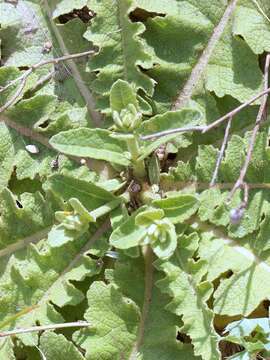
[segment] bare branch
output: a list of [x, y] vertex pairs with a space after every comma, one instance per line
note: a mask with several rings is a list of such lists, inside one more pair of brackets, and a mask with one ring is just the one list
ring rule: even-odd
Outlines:
[[[209, 189], [209, 182], [202, 182], [192, 181], [188, 182], [180, 181], [175, 181], [174, 183], [170, 184], [166, 184], [162, 187], [167, 191], [177, 191], [182, 190], [186, 188], [193, 188], [197, 190], [195, 191], [203, 191]], [[247, 183], [248, 189], [270, 189], [270, 183]], [[231, 190], [231, 189], [234, 185], [235, 184], [230, 182], [226, 183], [217, 183], [219, 182], [215, 183], [215, 188], [222, 190]]]
[[[257, 134], [264, 119], [265, 111], [267, 103], [268, 95], [268, 93], [266, 93], [263, 98], [260, 106], [256, 120], [255, 125], [252, 132], [248, 148], [247, 153], [244, 164], [240, 172], [240, 173], [239, 177], [234, 186], [230, 194], [230, 198], [231, 198], [237, 189], [243, 187], [245, 177], [251, 160], [256, 140]], [[268, 88], [269, 66], [270, 62], [270, 55], [269, 53], [266, 57], [265, 67], [264, 74], [264, 89], [267, 90]]]
[[228, 119], [228, 118], [233, 117], [239, 112], [263, 96], [264, 96], [270, 93], [270, 87], [265, 89], [264, 90], [249, 100], [225, 115], [214, 122], [208, 125], [203, 132], [204, 133], [210, 130], [215, 127], [216, 127], [221, 123]]
[[60, 329], [62, 328], [81, 327], [89, 327], [90, 323], [84, 321], [80, 321], [78, 322], [62, 323], [58, 324], [54, 324], [39, 326], [35, 326], [27, 328], [16, 329], [9, 331], [4, 332], [0, 332], [0, 338], [26, 333], [43, 331], [50, 330]]
[[[22, 93], [25, 87], [27, 79], [35, 70], [46, 65], [51, 64], [56, 64], [60, 62], [68, 60], [85, 56], [93, 54], [94, 52], [93, 50], [89, 50], [81, 53], [71, 54], [56, 58], [45, 60], [31, 66], [25, 73], [6, 85], [5, 87], [0, 90], [2, 92], [17, 82], [21, 82], [18, 88], [11, 98], [11, 99], [6, 102], [0, 109], [0, 113], [1, 113], [18, 101], [18, 99]], [[44, 78], [39, 80], [44, 82]], [[52, 77], [51, 73], [48, 76]], [[47, 80], [45, 77], [45, 81]]]
[[189, 127], [177, 128], [164, 131], [155, 133], [150, 135], [141, 136], [140, 139], [143, 140], [157, 139], [158, 138], [169, 135], [174, 134], [186, 132], [191, 132], [195, 131], [202, 132], [205, 128], [205, 126], [193, 126]]
[[0, 113], [1, 113], [18, 101], [18, 99], [22, 93], [26, 84], [27, 79], [28, 77], [32, 72], [32, 70], [30, 69], [25, 72], [23, 77], [21, 78], [21, 82], [18, 88], [14, 94], [11, 98], [11, 99], [6, 102], [1, 108], [0, 106]]
[[0, 93], [4, 92], [5, 91], [10, 87], [23, 79], [25, 75], [25, 73], [22, 74], [22, 75], [18, 77], [13, 80], [8, 82], [7, 85], [0, 87]]
[[214, 186], [214, 185], [216, 182], [220, 165], [225, 151], [228, 140], [230, 129], [231, 128], [232, 116], [228, 121], [222, 145], [220, 150], [219, 153], [215, 168], [212, 178], [211, 182], [210, 183], [210, 187]]
[[47, 74], [40, 78], [33, 87], [34, 88], [32, 88], [28, 90], [32, 92], [34, 91], [43, 85], [52, 78], [53, 78], [53, 76], [57, 73], [55, 72], [57, 71], [53, 70], [51, 71]]
[[92, 50], [88, 50], [90, 51], [87, 51], [80, 53], [71, 54], [62, 56], [63, 57], [54, 58], [42, 61], [30, 67], [34, 69], [34, 70], [38, 68], [42, 67], [48, 64], [56, 64], [63, 61], [70, 60], [76, 58], [78, 58], [94, 54], [95, 52]]
[[233, 117], [239, 112], [263, 96], [264, 96], [270, 93], [270, 87], [268, 87], [258, 94], [253, 97], [249, 100], [231, 111], [215, 121], [209, 125], [201, 126], [182, 127], [151, 134], [152, 135], [140, 136], [141, 140], [147, 140], [159, 138], [170, 134], [174, 134], [186, 132], [190, 132], [197, 131], [203, 133], [205, 133], [221, 124], [224, 121]]

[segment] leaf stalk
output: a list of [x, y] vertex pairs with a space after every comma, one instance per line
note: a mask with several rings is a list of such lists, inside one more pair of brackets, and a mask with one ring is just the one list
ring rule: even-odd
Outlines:
[[133, 137], [127, 138], [128, 151], [129, 150], [133, 164], [134, 175], [139, 178], [141, 178], [145, 177], [146, 173], [145, 167], [144, 160], [139, 160], [140, 154], [140, 149], [139, 147], [138, 136], [136, 135], [131, 136]]

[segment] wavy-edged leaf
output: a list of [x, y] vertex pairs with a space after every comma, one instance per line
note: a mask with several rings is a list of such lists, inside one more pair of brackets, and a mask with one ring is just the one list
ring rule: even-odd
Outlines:
[[[174, 0], [169, 8], [159, 3], [167, 16], [150, 18], [145, 22], [146, 30], [143, 35], [148, 45], [155, 62], [159, 65], [147, 72], [158, 82], [155, 91], [155, 98], [160, 112], [168, 108], [178, 95], [177, 106], [183, 105], [196, 94], [203, 91], [201, 86], [203, 82], [207, 90], [215, 92], [217, 96], [230, 95], [242, 102], [261, 90], [262, 76], [256, 58], [246, 43], [241, 39], [234, 37], [232, 33], [232, 23], [231, 19], [236, 6], [236, 1], [225, 3], [218, 0], [212, 1], [210, 8], [205, 1], [181, 1], [181, 7], [179, 7], [178, 1]], [[151, 5], [143, 1], [137, 1], [142, 8], [152, 7]], [[179, 45], [175, 47], [175, 37], [179, 40]], [[246, 69], [249, 69], [247, 77]]]
[[270, 268], [267, 262], [267, 256], [264, 262], [264, 257], [258, 256], [252, 252], [253, 236], [251, 236], [250, 243], [246, 241], [241, 245], [224, 234], [215, 228], [212, 229], [206, 226], [206, 228], [202, 227], [206, 232], [203, 236], [199, 250], [199, 256], [208, 263], [207, 278], [210, 282], [228, 271], [232, 271], [233, 275], [228, 278], [222, 279], [220, 284], [214, 294], [214, 312], [218, 314], [232, 316], [241, 314], [245, 317], [255, 310], [263, 300], [268, 298], [269, 286], [270, 286], [269, 277]]
[[[164, 309], [168, 299], [167, 295], [160, 292], [155, 285], [156, 281], [160, 279], [160, 275], [152, 265], [152, 254], [148, 252], [145, 258], [142, 256], [132, 259], [122, 255], [115, 265], [115, 270], [106, 272], [106, 278], [112, 283], [116, 285], [121, 293], [136, 304], [140, 313], [137, 331], [135, 335], [131, 352], [127, 358], [131, 359], [135, 358], [147, 360], [154, 360], [157, 356], [162, 360], [166, 360], [178, 358], [186, 360], [191, 360], [196, 359], [189, 344], [183, 344], [176, 340], [176, 336], [179, 324], [179, 319], [173, 314]], [[118, 349], [118, 357], [121, 353]]]
[[91, 88], [98, 94], [98, 106], [104, 112], [108, 112], [108, 100], [110, 88], [116, 80], [120, 78], [130, 83], [136, 91], [140, 89], [144, 91], [147, 95], [152, 95], [153, 91], [154, 81], [142, 72], [139, 68], [148, 69], [153, 65], [151, 57], [143, 47], [143, 43], [139, 36], [146, 28], [140, 23], [131, 22], [128, 16], [131, 9], [132, 0], [120, 0], [116, 2], [110, 0], [106, 0], [102, 2], [95, 0], [91, 2], [91, 8], [98, 16], [92, 20], [92, 24], [84, 35], [86, 39], [90, 41], [99, 48], [98, 53], [90, 60], [89, 65], [91, 71], [99, 71], [96, 80], [92, 83]]
[[[96, 261], [85, 255], [95, 238], [104, 232], [104, 227], [97, 234], [89, 240], [89, 234], [79, 238], [76, 242], [69, 242], [58, 248], [51, 248], [45, 241], [41, 241], [36, 245], [29, 245], [25, 248], [14, 252], [11, 256], [2, 257], [0, 288], [2, 293], [1, 301], [1, 329], [32, 326], [37, 322], [41, 324], [55, 323], [64, 321], [63, 317], [56, 309], [53, 304], [62, 307], [66, 305], [74, 305], [80, 303], [84, 298], [83, 293], [72, 284], [72, 281], [81, 281], [88, 276], [92, 276], [100, 272], [100, 264]], [[37, 333], [26, 334], [18, 335], [25, 344], [30, 346], [37, 345]], [[8, 293], [4, 290], [8, 288]]]
[[80, 360], [84, 360], [84, 357], [71, 341], [68, 341], [64, 336], [60, 334], [56, 334], [52, 332], [46, 332], [41, 335], [40, 339], [40, 343], [39, 347], [43, 354], [46, 360], [51, 360], [55, 359], [64, 360], [69, 359]]
[[214, 329], [213, 323], [214, 315], [212, 310], [210, 310], [207, 303], [213, 291], [213, 287], [210, 282], [202, 281], [203, 276], [205, 275], [207, 270], [205, 262], [200, 260], [196, 262], [191, 258], [198, 246], [199, 236], [194, 232], [193, 234], [180, 238], [179, 244], [172, 258], [165, 262], [157, 262], [156, 267], [165, 272], [167, 276], [158, 282], [158, 286], [162, 292], [167, 293], [172, 299], [166, 308], [181, 317], [184, 324], [183, 329], [190, 337], [193, 345], [195, 354], [201, 356], [204, 360], [208, 359], [211, 360], [220, 358], [218, 347], [219, 336]]
[[270, 8], [268, 1], [264, 0], [257, 1], [247, 0], [242, 0], [238, 2], [235, 13], [234, 20], [233, 32], [238, 35], [242, 36], [255, 54], [260, 54], [264, 52], [268, 52], [270, 49], [270, 22], [267, 18], [267, 14], [269, 15]]
[[139, 312], [137, 306], [132, 300], [125, 298], [117, 288], [113, 284], [107, 285], [101, 282], [95, 282], [90, 288], [87, 294], [88, 302], [89, 307], [85, 314], [85, 319], [91, 323], [92, 329], [82, 331], [74, 335], [74, 339], [79, 346], [86, 350], [86, 359], [98, 359], [101, 357], [104, 359], [110, 359], [127, 358], [132, 349], [133, 342], [135, 341], [139, 320]]

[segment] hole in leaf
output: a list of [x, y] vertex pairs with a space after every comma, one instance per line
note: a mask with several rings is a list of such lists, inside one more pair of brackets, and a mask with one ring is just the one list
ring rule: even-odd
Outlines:
[[17, 68], [21, 71], [28, 70], [29, 70], [29, 67], [27, 66], [21, 66]]
[[44, 191], [43, 191], [41, 183], [38, 178], [32, 179], [26, 178], [28, 179], [24, 179], [18, 180], [16, 172], [16, 168], [15, 168], [12, 174], [8, 184], [9, 189], [11, 190], [14, 195], [20, 196], [22, 193], [27, 192], [32, 193], [39, 192], [44, 195]]
[[86, 6], [85, 6], [81, 9], [75, 9], [69, 13], [65, 14], [59, 16], [58, 19], [61, 24], [64, 24], [71, 20], [75, 18], [80, 18], [84, 23], [88, 23], [96, 14]]
[[264, 220], [265, 218], [265, 213], [264, 213], [261, 215], [260, 222]]
[[265, 53], [260, 54], [258, 58], [259, 66], [262, 72], [264, 72], [265, 65], [267, 53], [263, 52]]
[[177, 332], [177, 334], [176, 339], [181, 342], [183, 343], [190, 344], [191, 342], [191, 338], [187, 335], [185, 333]]
[[224, 330], [226, 326], [232, 322], [236, 321], [241, 320], [242, 317], [240, 315], [236, 316], [231, 316], [221, 315], [215, 314], [213, 323], [216, 332], [221, 335], [224, 335]]
[[17, 199], [16, 202], [17, 207], [22, 209], [23, 207], [23, 206]]
[[222, 354], [224, 359], [225, 359], [231, 356], [244, 350], [245, 349], [241, 346], [237, 344], [231, 343], [227, 341], [220, 341], [219, 346], [219, 348]]
[[47, 128], [49, 124], [49, 121], [47, 120], [45, 121], [38, 126], [41, 128]]
[[259, 304], [259, 306], [247, 317], [250, 318], [257, 318], [268, 317], [268, 315], [269, 301], [267, 300], [263, 301]]
[[137, 8], [131, 12], [129, 16], [132, 22], [144, 22], [149, 18], [153, 18], [158, 16], [163, 17], [165, 17], [165, 14], [153, 12], [149, 12], [146, 10], [139, 8]]
[[168, 153], [167, 158], [169, 160], [175, 160], [177, 156], [177, 153]]
[[244, 40], [244, 37], [242, 35], [238, 34], [237, 33], [236, 38], [243, 40]]

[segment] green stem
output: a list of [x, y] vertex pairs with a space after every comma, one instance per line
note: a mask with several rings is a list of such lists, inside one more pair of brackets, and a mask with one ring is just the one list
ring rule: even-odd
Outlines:
[[122, 200], [120, 199], [116, 199], [90, 212], [90, 215], [95, 219], [96, 219], [108, 213], [117, 207], [118, 207]]
[[141, 178], [145, 177], [146, 174], [144, 160], [138, 160], [138, 159], [140, 155], [138, 140], [138, 137], [135, 135], [127, 139], [127, 143], [129, 151], [130, 152], [133, 164], [134, 174], [136, 177]]
[[129, 199], [129, 195], [127, 194], [123, 194], [123, 195], [116, 199], [111, 201], [104, 205], [90, 212], [90, 215], [95, 219], [96, 219], [108, 213], [120, 205], [121, 202], [127, 202]]

